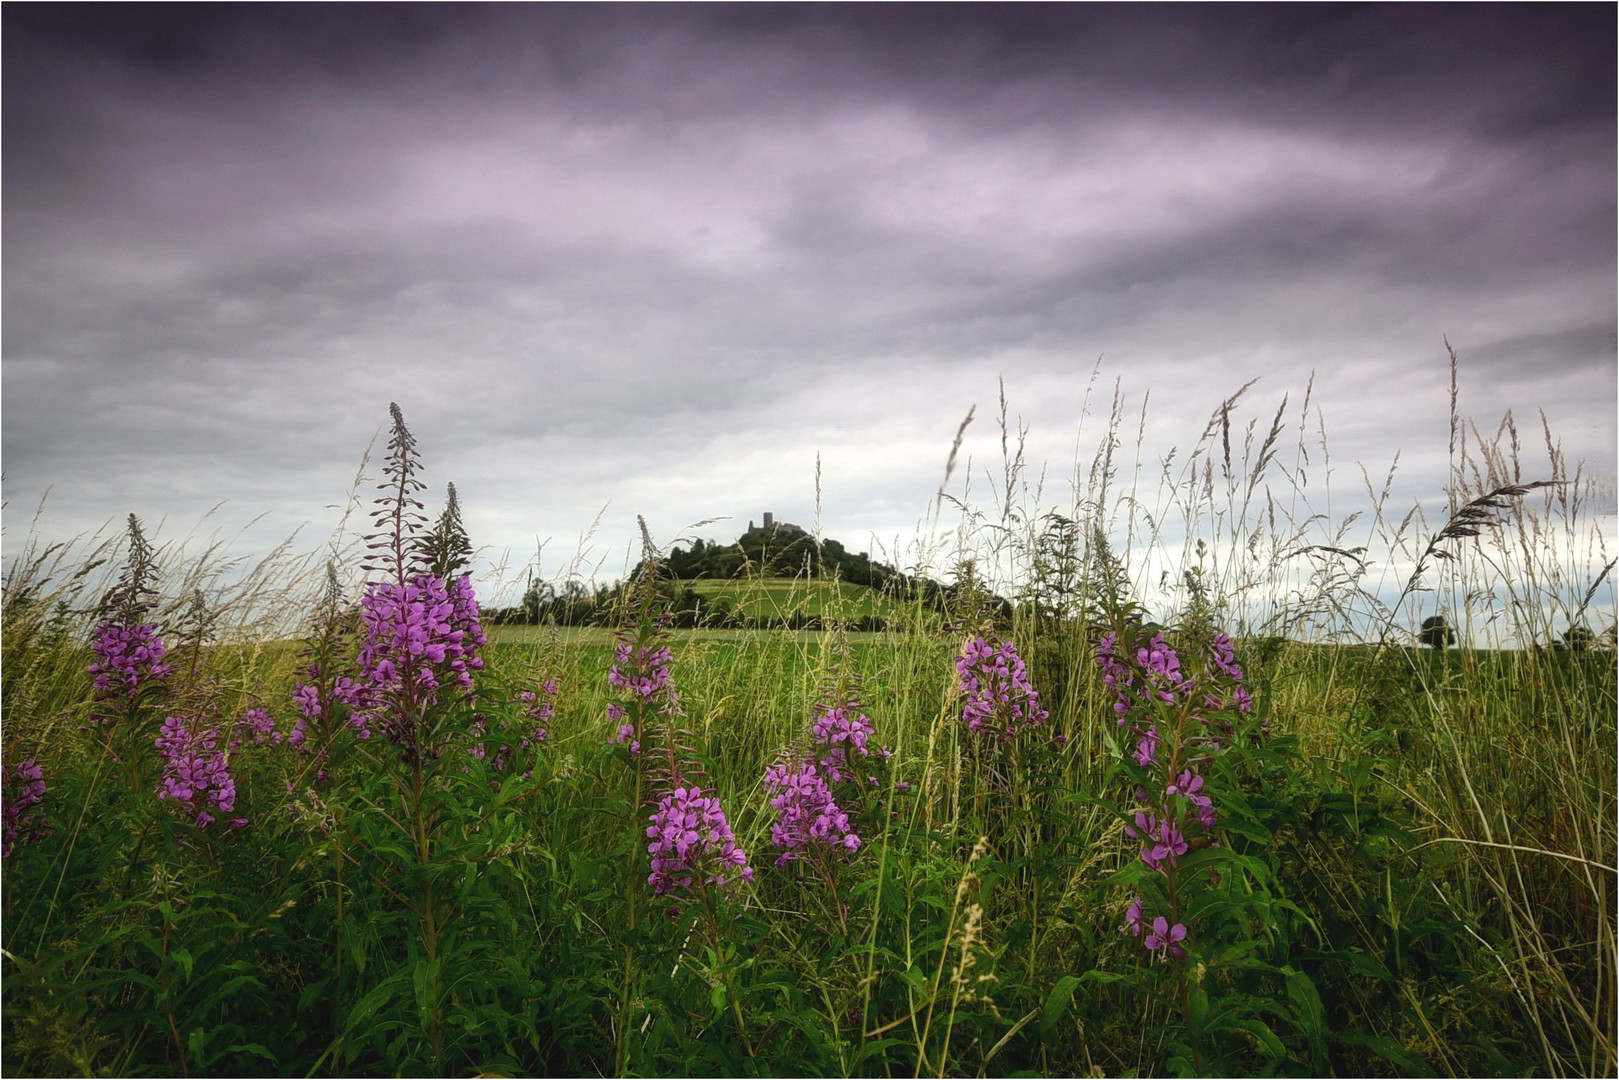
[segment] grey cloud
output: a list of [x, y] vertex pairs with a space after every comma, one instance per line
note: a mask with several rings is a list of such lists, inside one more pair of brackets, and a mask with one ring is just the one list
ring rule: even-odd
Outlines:
[[814, 449], [850, 454], [834, 526], [885, 532], [914, 525], [967, 404], [989, 405], [1002, 373], [1060, 461], [1097, 355], [1154, 398], [1154, 434], [1198, 429], [1217, 400], [1257, 374], [1268, 410], [1319, 368], [1318, 400], [1362, 405], [1369, 385], [1388, 397], [1366, 428], [1347, 424], [1351, 452], [1423, 440], [1447, 387], [1441, 333], [1459, 346], [1480, 412], [1547, 403], [1596, 431], [1582, 446], [1611, 448], [1614, 139], [1612, 9], [946, 7], [395, 7], [43, 9], [8, 4], [5, 19], [5, 451], [10, 491], [60, 479], [82, 506], [194, 504], [214, 490], [285, 513], [339, 496], [389, 400], [399, 400], [431, 450], [434, 477], [457, 479], [473, 515], [514, 544], [525, 514], [566, 536], [608, 498], [664, 520], [767, 508], [711, 506], [705, 490], [779, 505], [807, 491]]

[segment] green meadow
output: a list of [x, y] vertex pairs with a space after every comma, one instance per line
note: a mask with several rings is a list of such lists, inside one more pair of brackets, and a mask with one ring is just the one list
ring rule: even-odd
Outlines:
[[[398, 557], [361, 587], [350, 563], [276, 556], [226, 576], [143, 535], [29, 547], [8, 566], [4, 596], [4, 1068], [8, 1075], [1612, 1075], [1615, 1069], [1616, 698], [1611, 571], [1585, 479], [1553, 472], [1541, 488], [1514, 482], [1509, 460], [1477, 449], [1441, 522], [1377, 506], [1351, 533], [1305, 506], [1275, 525], [1251, 495], [1289, 480], [1268, 440], [1218, 438], [1225, 403], [1187, 468], [1192, 481], [1156, 494], [1185, 527], [1184, 545], [1136, 528], [1105, 456], [1080, 480], [1086, 499], [1049, 514], [1027, 495], [1014, 457], [993, 500], [952, 524], [935, 602], [816, 577], [697, 580], [691, 587], [753, 616], [820, 615], [819, 630], [667, 629], [658, 549], [614, 595], [615, 627], [490, 626], [479, 645], [465, 604], [390, 605], [461, 581], [453, 502], [432, 529], [382, 511], [372, 529]], [[1420, 626], [1436, 609], [1460, 632], [1455, 647], [1422, 646]], [[113, 641], [109, 628], [161, 638], [161, 656]], [[842, 624], [872, 614], [891, 629], [854, 633]], [[1233, 483], [1214, 503], [1201, 466]], [[414, 463], [386, 475], [406, 494]]]

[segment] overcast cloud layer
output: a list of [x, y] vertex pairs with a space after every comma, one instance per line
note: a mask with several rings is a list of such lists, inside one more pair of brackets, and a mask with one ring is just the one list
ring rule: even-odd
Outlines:
[[809, 525], [820, 454], [823, 531], [858, 548], [915, 533], [967, 408], [980, 410], [965, 447], [979, 470], [1000, 453], [991, 422], [999, 379], [1055, 477], [1090, 457], [1103, 417], [1080, 418], [1100, 358], [1091, 411], [1105, 410], [1117, 378], [1134, 411], [1150, 391], [1146, 458], [1192, 444], [1218, 402], [1254, 378], [1241, 415], [1267, 424], [1285, 394], [1296, 407], [1311, 376], [1347, 501], [1401, 451], [1396, 500], [1443, 515], [1450, 385], [1445, 336], [1461, 355], [1461, 410], [1489, 433], [1510, 408], [1526, 431], [1525, 474], [1545, 472], [1538, 410], [1573, 459], [1611, 481], [1615, 455], [1615, 10], [1611, 5], [1300, 7], [324, 7], [9, 6], [4, 7], [4, 458], [8, 556], [48, 486], [44, 533], [69, 537], [132, 511], [181, 535], [224, 499], [205, 531], [267, 514], [245, 543], [266, 548], [305, 521], [311, 547], [331, 529], [367, 444], [397, 400], [421, 445], [430, 485], [456, 481], [474, 541], [521, 564], [544, 538], [552, 574], [605, 505], [593, 549], [618, 574], [640, 513], [665, 541], [699, 519], [730, 515], [702, 533], [727, 541], [764, 511]]

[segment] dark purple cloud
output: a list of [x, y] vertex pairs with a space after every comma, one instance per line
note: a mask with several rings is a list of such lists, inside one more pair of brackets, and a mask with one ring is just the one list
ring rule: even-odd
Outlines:
[[[287, 529], [341, 499], [365, 444], [397, 399], [418, 431], [435, 481], [455, 479], [478, 539], [524, 550], [535, 535], [576, 536], [610, 499], [600, 543], [623, 547], [643, 511], [663, 535], [716, 513], [809, 520], [815, 453], [824, 453], [827, 531], [856, 543], [913, 529], [968, 405], [990, 406], [1002, 375], [1039, 453], [1070, 463], [1091, 377], [1153, 400], [1149, 458], [1199, 432], [1210, 408], [1247, 381], [1260, 422], [1311, 379], [1341, 460], [1379, 462], [1406, 447], [1410, 497], [1432, 500], [1444, 483], [1449, 339], [1463, 355], [1464, 407], [1492, 428], [1503, 411], [1546, 415], [1605, 476], [1614, 469], [1615, 9], [1600, 5], [854, 5], [11, 5], [3, 8], [5, 491], [15, 512], [53, 483], [54, 526], [71, 533], [130, 511], [185, 520], [224, 498]], [[967, 449], [992, 454], [999, 438], [979, 424]]]

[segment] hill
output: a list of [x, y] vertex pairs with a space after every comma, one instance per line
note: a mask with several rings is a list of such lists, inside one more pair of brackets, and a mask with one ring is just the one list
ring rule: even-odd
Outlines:
[[895, 620], [902, 616], [907, 605], [903, 600], [864, 585], [855, 585], [830, 579], [749, 577], [729, 580], [701, 579], [687, 582], [683, 594], [695, 594], [710, 615], [733, 613], [747, 624], [791, 624], [830, 617], [841, 622]]
[[[677, 627], [816, 628], [828, 618], [853, 629], [882, 629], [919, 599], [929, 609], [941, 609], [949, 588], [926, 578], [908, 576], [833, 539], [816, 540], [800, 526], [775, 520], [767, 513], [764, 526], [751, 526], [731, 544], [699, 539], [687, 547], [675, 547], [662, 562], [660, 591]], [[623, 584], [589, 592], [578, 582], [567, 582], [560, 591], [549, 583], [538, 583], [526, 593], [520, 606], [490, 613], [493, 624], [611, 625], [618, 617]], [[637, 563], [629, 579], [638, 577], [644, 566]]]
[[751, 576], [770, 578], [834, 578], [853, 585], [881, 588], [904, 577], [891, 567], [871, 559], [866, 552], [852, 553], [837, 539], [816, 540], [802, 528], [790, 523], [774, 522], [767, 513], [765, 526], [751, 526], [733, 543], [723, 545], [699, 539], [688, 549], [674, 547], [666, 562], [670, 576], [678, 580], [729, 580]]

